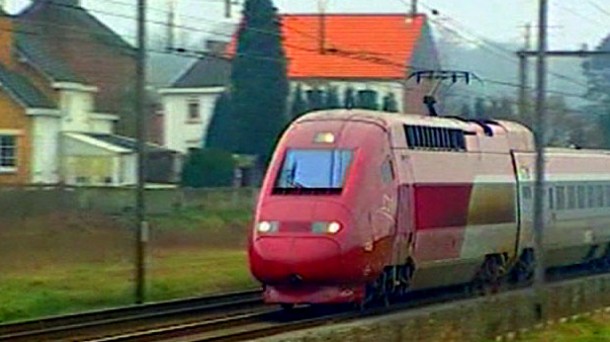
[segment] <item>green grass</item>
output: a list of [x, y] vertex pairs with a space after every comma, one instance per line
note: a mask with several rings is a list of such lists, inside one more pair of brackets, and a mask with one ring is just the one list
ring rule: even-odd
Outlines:
[[215, 230], [226, 229], [227, 227], [238, 226], [243, 227], [251, 218], [251, 212], [248, 210], [231, 208], [213, 209], [200, 209], [191, 208], [177, 211], [174, 215], [156, 215], [151, 217], [151, 223], [156, 229], [163, 230], [185, 230], [189, 231], [204, 230]]
[[[32, 272], [13, 272], [4, 276], [0, 282], [0, 321], [9, 321], [34, 317], [130, 304], [133, 300], [132, 265], [127, 263], [113, 264], [88, 264], [84, 263], [48, 268]], [[148, 269], [147, 300], [154, 301], [251, 288], [256, 286], [248, 271], [245, 252], [240, 250], [215, 250], [210, 248], [206, 250], [176, 251], [166, 250], [164, 255], [153, 255]]]
[[[89, 213], [65, 213], [39, 217], [20, 218], [16, 220], [0, 219], [0, 318], [0, 322], [11, 321], [132, 304], [134, 287], [133, 279], [134, 233], [129, 219]], [[252, 288], [257, 285], [249, 274], [245, 245], [251, 212], [249, 208], [235, 208], [224, 206], [184, 209], [169, 215], [157, 215], [150, 218], [152, 232], [147, 248], [147, 301], [155, 301]]]
[[519, 341], [530, 342], [593, 342], [610, 341], [610, 317], [606, 316], [597, 316], [599, 317], [582, 318], [574, 321], [552, 326], [545, 329], [543, 331], [530, 333], [519, 339]]

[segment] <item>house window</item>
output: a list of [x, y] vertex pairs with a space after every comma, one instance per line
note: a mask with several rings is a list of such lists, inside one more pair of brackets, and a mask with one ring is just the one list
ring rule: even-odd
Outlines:
[[188, 121], [196, 121], [200, 119], [200, 104], [198, 99], [194, 98], [188, 100]]
[[16, 171], [17, 165], [17, 144], [16, 137], [11, 135], [0, 135], [0, 172], [12, 172]]

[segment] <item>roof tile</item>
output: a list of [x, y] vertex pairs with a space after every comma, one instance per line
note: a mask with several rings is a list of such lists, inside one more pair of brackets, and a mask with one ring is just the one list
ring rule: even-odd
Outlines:
[[231, 70], [231, 61], [225, 58], [212, 56], [206, 56], [194, 63], [173, 85], [173, 87], [178, 88], [214, 87], [221, 87], [226, 86], [229, 81]]
[[282, 15], [282, 26], [286, 53], [289, 60], [289, 78], [365, 78], [388, 79], [403, 79], [409, 62], [416, 47], [425, 23], [425, 16], [414, 17], [397, 14], [327, 14], [325, 21], [325, 54], [321, 53], [319, 46], [320, 37], [319, 28], [320, 16], [316, 15]]
[[29, 108], [39, 108], [52, 109], [57, 108], [50, 99], [49, 99], [26, 78], [14, 72], [10, 71], [2, 65], [0, 65], [0, 86], [4, 87], [10, 95], [20, 102], [25, 106]]

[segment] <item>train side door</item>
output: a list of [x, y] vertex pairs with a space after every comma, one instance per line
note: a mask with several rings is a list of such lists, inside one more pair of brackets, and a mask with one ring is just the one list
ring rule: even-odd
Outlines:
[[414, 214], [413, 201], [412, 172], [409, 157], [406, 152], [402, 151], [396, 153], [396, 157], [400, 164], [396, 166], [398, 176], [396, 181], [397, 193], [397, 201], [396, 216], [397, 220], [396, 227], [396, 232], [394, 248], [395, 253], [394, 260], [394, 264], [403, 264], [412, 253], [412, 248], [414, 244], [415, 236], [414, 228], [412, 220]]
[[375, 213], [375, 223], [373, 226], [374, 233], [373, 233], [375, 241], [394, 235], [396, 231], [396, 221], [395, 216], [397, 205], [397, 199], [396, 176], [392, 159], [388, 154], [383, 160], [380, 166], [380, 198], [377, 209]]
[[513, 152], [512, 154], [516, 177], [517, 177], [517, 190], [518, 230], [517, 238], [518, 248], [517, 252], [522, 249], [533, 246], [533, 219], [534, 197], [534, 181], [533, 174], [534, 168], [533, 161], [529, 158], [523, 155]]

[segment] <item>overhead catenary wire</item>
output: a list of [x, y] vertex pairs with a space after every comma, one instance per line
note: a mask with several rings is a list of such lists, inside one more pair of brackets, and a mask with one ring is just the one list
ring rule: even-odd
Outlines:
[[[450, 21], [456, 25], [461, 26], [463, 31], [466, 31], [475, 38], [469, 38], [467, 37], [457, 29], [455, 29], [443, 23], [439, 20], [430, 19], [432, 22], [450, 32], [463, 41], [469, 43], [476, 45], [476, 46], [510, 62], [515, 64], [519, 63], [515, 55], [515, 52], [508, 49], [498, 44], [493, 43], [479, 34], [469, 29], [454, 18], [447, 17]], [[549, 74], [557, 78], [585, 88], [589, 88], [587, 84], [575, 79], [572, 77], [553, 71], [549, 71]], [[425, 3], [420, 2], [421, 5], [430, 11], [434, 11], [434, 9]]]
[[[433, 21], [438, 25], [442, 26], [468, 42], [476, 44], [482, 48], [498, 56], [514, 63], [519, 63], [514, 57], [514, 53], [504, 48], [488, 42], [484, 39], [476, 38], [485, 44], [481, 44], [475, 40], [466, 37], [458, 31], [443, 24], [438, 21]], [[335, 54], [342, 54], [346, 57], [367, 60], [373, 63], [387, 63], [386, 65], [394, 63], [381, 57], [373, 52], [367, 51], [350, 51], [343, 49], [336, 49]], [[225, 34], [207, 29], [202, 29], [184, 25], [175, 25], [176, 28], [186, 30], [192, 32], [198, 32], [218, 35], [227, 38], [233, 38], [232, 34]], [[588, 85], [565, 75], [554, 72], [548, 72], [556, 77], [588, 89]], [[135, 18], [128, 15], [120, 14], [97, 10], [90, 10], [93, 12], [118, 17], [135, 20]], [[52, 5], [81, 10], [82, 7], [63, 3], [59, 3], [51, 1]], [[269, 34], [282, 35], [275, 32], [253, 28], [245, 28], [257, 32]], [[292, 47], [299, 50], [313, 52], [312, 49], [284, 43], [285, 46]], [[304, 35], [317, 39], [319, 38], [288, 26], [286, 26], [288, 30], [293, 30], [298, 33]], [[426, 69], [411, 65], [399, 65], [405, 69], [420, 70]], [[168, 25], [166, 22], [157, 20], [148, 20], [149, 23], [164, 26]], [[194, 49], [176, 48], [174, 52], [186, 52], [185, 50], [193, 51]], [[425, 3], [421, 3], [422, 6], [430, 10], [434, 10]], [[490, 80], [490, 83], [505, 85], [497, 81]], [[268, 58], [261, 56], [257, 59], [264, 60], [271, 60]], [[116, 3], [126, 4], [126, 3], [116, 0], [110, 0]], [[498, 49], [504, 53], [492, 50]], [[361, 55], [367, 52], [368, 56]], [[407, 3], [403, 0], [398, 0], [402, 2]], [[200, 50], [195, 54], [200, 54]], [[457, 22], [455, 19], [451, 21]], [[574, 96], [573, 94], [568, 96]]]
[[557, 8], [571, 15], [579, 18], [583, 20], [580, 21], [588, 24], [597, 28], [602, 27], [606, 27], [607, 25], [606, 24], [599, 21], [598, 21], [590, 16], [584, 15], [575, 10], [574, 8], [566, 6], [565, 3], [555, 2], [554, 5]]
[[[364, 60], [377, 64], [392, 65], [406, 69], [419, 70], [423, 70], [427, 68], [404, 64], [399, 64], [379, 56], [373, 52], [360, 50], [356, 51], [350, 51], [339, 48], [335, 48], [332, 53], [349, 58]], [[211, 54], [199, 50], [183, 48], [175, 48], [174, 52], [189, 53], [205, 56]], [[490, 83], [500, 85], [519, 87], [519, 84], [490, 79], [485, 79]], [[554, 75], [573, 82], [588, 89], [588, 85], [581, 82], [575, 81], [565, 75], [555, 74]], [[298, 33], [309, 37], [313, 39], [320, 39], [311, 34], [286, 26], [287, 30], [293, 30]], [[552, 93], [573, 97], [582, 97], [582, 95], [559, 91], [551, 90]], [[285, 46], [294, 48], [303, 51], [314, 52], [315, 49], [307, 48], [295, 45], [289, 45], [284, 42]], [[188, 26], [182, 26], [178, 25], [177, 28], [181, 28], [189, 30], [193, 29], [198, 32], [215, 33], [209, 30], [193, 28]], [[496, 52], [487, 47], [486, 49], [501, 57], [516, 63], [518, 62], [513, 58], [509, 58], [501, 53]], [[76, 9], [81, 9], [81, 7], [62, 3], [54, 3], [54, 5]], [[257, 32], [266, 33], [272, 33], [277, 35], [277, 33], [269, 31], [252, 28], [246, 28]], [[475, 43], [475, 40], [469, 39], [457, 31], [449, 28], [454, 32], [468, 41]], [[251, 56], [249, 57], [265, 60], [278, 60], [272, 58], [261, 56]], [[151, 23], [165, 26], [167, 23], [160, 21], [152, 21]], [[234, 35], [224, 34], [217, 34], [231, 39]], [[510, 53], [512, 57], [514, 54], [504, 48], [503, 52]], [[430, 9], [432, 8], [422, 2], [422, 6]], [[116, 14], [116, 16], [125, 17], [129, 18], [129, 16]], [[104, 15], [110, 13], [103, 11]], [[117, 0], [112, 1], [119, 2]]]
[[609, 17], [610, 17], [610, 9], [605, 9], [601, 6], [592, 0], [590, 0], [588, 1], [591, 6], [592, 6], [600, 12], [604, 14]]
[[[424, 69], [417, 66], [397, 63], [377, 57], [362, 56], [360, 53], [354, 53], [339, 50], [335, 52], [340, 56], [344, 58], [365, 59], [373, 64], [384, 65], [389, 65], [402, 70], [415, 69]], [[156, 49], [148, 48], [147, 51], [162, 54], [175, 55], [192, 58], [213, 57], [218, 57], [218, 55], [203, 50], [183, 48], [174, 49], [169, 51], [165, 49]], [[41, 26], [52, 26], [74, 31], [81, 34], [88, 32], [67, 25], [46, 22], [42, 23], [32, 23]], [[563, 91], [549, 89], [546, 93], [570, 97], [580, 98], [585, 100], [589, 100], [581, 94], [571, 93]], [[510, 87], [519, 87], [519, 84], [511, 82], [489, 78], [481, 78], [485, 82]], [[285, 60], [269, 57], [246, 54], [235, 54], [241, 57], [280, 62], [285, 63]], [[40, 32], [26, 31], [17, 29], [0, 29], [0, 30], [35, 35], [44, 35]], [[75, 37], [66, 37], [67, 39], [84, 40], [90, 40], [90, 38], [73, 36]], [[312, 52], [318, 50], [297, 46], [290, 46], [299, 49]], [[107, 44], [122, 49], [126, 49], [125, 46], [116, 44], [106, 43]], [[97, 32], [89, 32], [93, 34], [100, 34]], [[113, 33], [107, 35], [115, 35]], [[16, 19], [19, 20], [26, 20], [24, 19]]]

